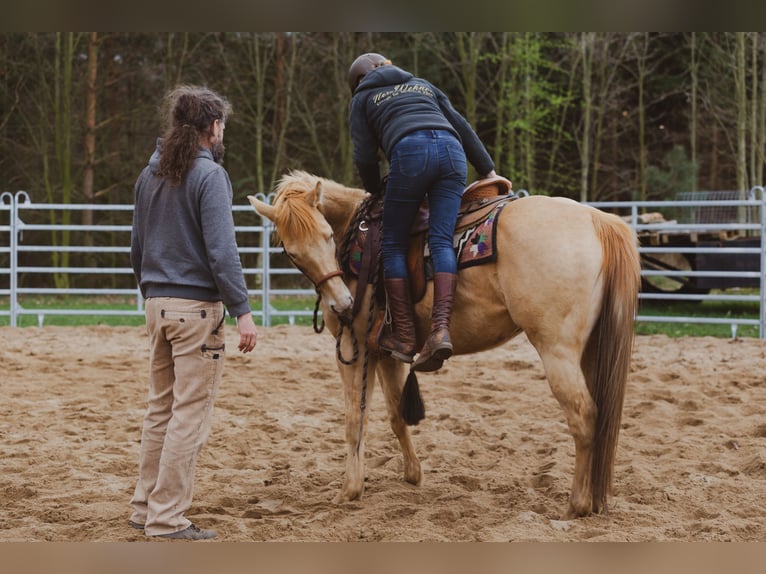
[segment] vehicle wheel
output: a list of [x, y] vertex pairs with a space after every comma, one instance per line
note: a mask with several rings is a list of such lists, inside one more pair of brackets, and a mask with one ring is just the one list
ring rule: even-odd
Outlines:
[[[703, 294], [708, 293], [710, 289], [698, 288], [694, 283], [694, 278], [685, 276], [652, 276], [642, 276], [642, 291], [652, 293], [680, 293]], [[664, 253], [641, 254], [642, 269], [651, 270], [674, 271], [693, 271], [693, 266], [689, 258], [681, 253], [670, 252]]]

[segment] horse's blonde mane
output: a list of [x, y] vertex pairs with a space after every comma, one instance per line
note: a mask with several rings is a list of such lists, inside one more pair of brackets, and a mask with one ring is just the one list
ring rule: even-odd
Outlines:
[[282, 176], [275, 187], [275, 197], [273, 205], [275, 209], [275, 221], [276, 227], [280, 234], [289, 233], [289, 237], [298, 241], [307, 240], [316, 235], [318, 231], [316, 218], [314, 214], [315, 208], [307, 199], [307, 195], [313, 192], [318, 182], [322, 184], [322, 194], [338, 195], [337, 193], [348, 189], [335, 181], [313, 175], [301, 170], [293, 170]]
[[313, 190], [316, 185], [320, 180], [323, 184], [326, 180], [302, 170], [290, 170], [288, 173], [283, 175], [277, 183], [274, 190], [277, 198], [285, 192], [290, 190], [294, 190], [298, 192], [309, 192]]
[[275, 198], [273, 204], [275, 211], [275, 223], [278, 234], [283, 237], [288, 233], [290, 238], [299, 241], [303, 241], [315, 235], [317, 231], [317, 222], [312, 212], [314, 208], [308, 202], [306, 197], [315, 187], [320, 178], [311, 175], [304, 171], [291, 171], [280, 179], [275, 188]]

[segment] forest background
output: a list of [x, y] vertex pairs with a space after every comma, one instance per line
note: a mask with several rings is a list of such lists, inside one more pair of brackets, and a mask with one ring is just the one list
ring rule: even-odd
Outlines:
[[[531, 193], [564, 196], [583, 201], [673, 199], [677, 192], [704, 190], [746, 190], [763, 183], [766, 142], [766, 32], [609, 33], [603, 32], [411, 32], [137, 33], [1, 33], [0, 37], [0, 191], [25, 190], [34, 202], [131, 204], [135, 179], [147, 161], [162, 130], [159, 107], [166, 90], [180, 83], [204, 84], [224, 94], [233, 104], [234, 114], [227, 122], [225, 165], [233, 182], [236, 204], [245, 204], [248, 193], [267, 192], [286, 170], [301, 169], [351, 185], [360, 185], [353, 166], [348, 124], [349, 92], [346, 70], [356, 56], [369, 50], [382, 53], [404, 68], [440, 87], [477, 131], [496, 163], [497, 171]], [[40, 213], [43, 218], [72, 218], [71, 212]], [[94, 212], [77, 213], [85, 225], [93, 222]]]

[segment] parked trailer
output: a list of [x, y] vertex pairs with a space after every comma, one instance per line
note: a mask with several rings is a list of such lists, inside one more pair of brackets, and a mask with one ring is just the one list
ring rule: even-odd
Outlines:
[[761, 253], [761, 237], [722, 237], [718, 234], [671, 232], [660, 234], [639, 234], [642, 269], [650, 271], [662, 271], [674, 273], [669, 275], [642, 275], [642, 288], [643, 292], [664, 293], [709, 293], [712, 289], [755, 288], [760, 287]]
[[642, 292], [652, 294], [705, 294], [713, 290], [724, 290], [734, 288], [760, 288], [763, 279], [761, 271], [764, 254], [760, 240], [766, 230], [766, 200], [762, 187], [755, 187], [746, 192], [728, 191], [685, 192], [677, 194], [675, 201], [592, 203], [597, 208], [630, 208], [630, 214], [622, 216], [633, 227], [637, 234], [642, 265]]
[[[736, 336], [738, 326], [758, 326], [760, 338], [766, 338], [766, 282], [766, 246], [761, 246], [761, 239], [766, 233], [766, 200], [763, 187], [756, 187], [747, 192], [697, 192], [678, 195], [675, 201], [594, 202], [590, 205], [622, 216], [636, 231], [642, 265], [641, 276], [643, 289], [639, 295], [641, 300], [666, 301], [670, 304], [677, 301], [749, 302], [759, 306], [759, 318], [733, 316], [727, 312], [724, 317], [708, 313], [703, 316], [682, 316], [638, 314], [638, 322], [660, 322], [729, 324], [732, 330], [732, 337]], [[735, 287], [753, 287], [753, 289], [732, 289]]]

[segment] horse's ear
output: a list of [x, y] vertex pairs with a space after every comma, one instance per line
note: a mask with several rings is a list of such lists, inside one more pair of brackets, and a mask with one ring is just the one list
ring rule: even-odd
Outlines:
[[322, 181], [317, 181], [314, 189], [308, 195], [308, 200], [312, 207], [318, 207], [321, 201], [322, 193]]
[[276, 216], [274, 207], [266, 203], [259, 200], [255, 197], [251, 195], [248, 195], [247, 198], [254, 209], [258, 214], [274, 222]]

